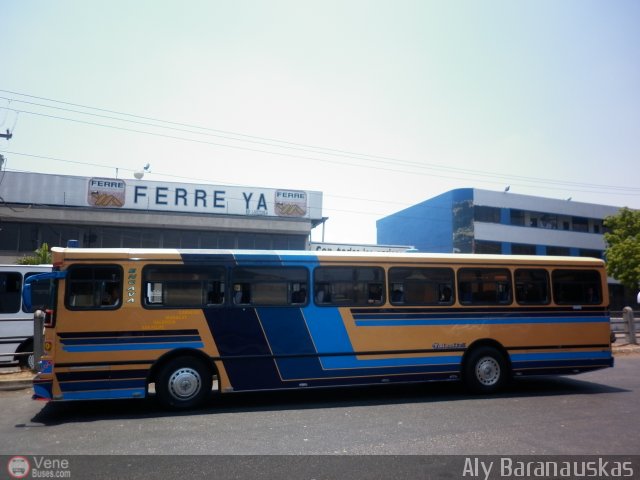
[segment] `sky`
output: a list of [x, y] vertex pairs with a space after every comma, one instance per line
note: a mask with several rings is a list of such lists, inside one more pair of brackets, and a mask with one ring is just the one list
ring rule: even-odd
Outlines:
[[469, 187], [534, 195], [640, 209], [640, 2], [633, 0], [486, 0], [480, 1], [398, 0], [286, 0], [182, 1], [0, 0], [0, 131], [11, 130], [11, 140], [0, 139], [5, 170], [130, 179], [149, 162], [148, 180], [323, 191], [323, 214], [330, 219], [312, 232], [312, 240], [342, 243], [376, 243], [376, 220], [452, 189]]

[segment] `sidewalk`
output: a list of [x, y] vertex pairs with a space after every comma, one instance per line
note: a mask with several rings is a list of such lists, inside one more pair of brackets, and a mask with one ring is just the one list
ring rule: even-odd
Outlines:
[[635, 345], [627, 343], [623, 343], [622, 341], [616, 341], [612, 346], [613, 351], [614, 355], [619, 354], [640, 353], [640, 345], [637, 344]]
[[35, 375], [30, 370], [21, 370], [21, 368], [16, 366], [17, 367], [0, 367], [0, 391], [20, 390], [32, 387], [32, 380]]
[[[6, 391], [26, 389], [32, 387], [32, 380], [35, 375], [31, 372], [27, 370], [22, 370], [18, 367], [0, 367], [0, 391]], [[640, 354], [640, 345], [634, 345], [627, 343], [625, 343], [621, 338], [612, 345], [614, 355]]]

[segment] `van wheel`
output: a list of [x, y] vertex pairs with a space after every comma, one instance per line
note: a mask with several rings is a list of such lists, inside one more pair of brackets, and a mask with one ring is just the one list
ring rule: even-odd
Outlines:
[[190, 409], [201, 405], [210, 397], [212, 385], [212, 370], [202, 359], [191, 356], [181, 356], [171, 360], [161, 368], [156, 378], [156, 393], [160, 402], [164, 407], [172, 409]]
[[472, 392], [476, 393], [487, 394], [499, 391], [506, 383], [508, 376], [508, 370], [507, 363], [503, 355], [497, 349], [490, 347], [479, 347], [471, 352], [464, 365], [464, 379], [467, 386]]
[[20, 368], [24, 369], [35, 370], [35, 357], [33, 351], [34, 350], [33, 345], [33, 341], [29, 340], [20, 348], [19, 352], [32, 352], [28, 355], [21, 355], [17, 357]]

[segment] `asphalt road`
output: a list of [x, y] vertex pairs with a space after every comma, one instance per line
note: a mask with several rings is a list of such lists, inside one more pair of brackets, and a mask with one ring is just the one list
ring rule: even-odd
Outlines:
[[464, 455], [637, 454], [640, 443], [640, 355], [617, 357], [615, 368], [574, 376], [519, 379], [502, 394], [488, 397], [469, 396], [459, 384], [437, 384], [275, 393], [234, 394], [215, 398], [207, 408], [185, 413], [164, 412], [152, 400], [100, 402], [45, 403], [30, 401], [30, 390], [0, 392], [0, 455], [156, 454], [341, 455], [381, 454], [390, 455], [460, 454]]

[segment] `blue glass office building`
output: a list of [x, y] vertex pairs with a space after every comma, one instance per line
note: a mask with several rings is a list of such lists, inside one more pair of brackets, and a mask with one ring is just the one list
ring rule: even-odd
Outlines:
[[506, 254], [585, 256], [602, 258], [605, 247], [603, 235], [603, 219], [617, 213], [620, 207], [608, 206], [503, 192], [499, 192], [470, 188], [452, 190], [381, 219], [377, 221], [377, 243], [382, 244], [394, 244], [413, 245], [420, 251], [446, 253], [483, 253]]

